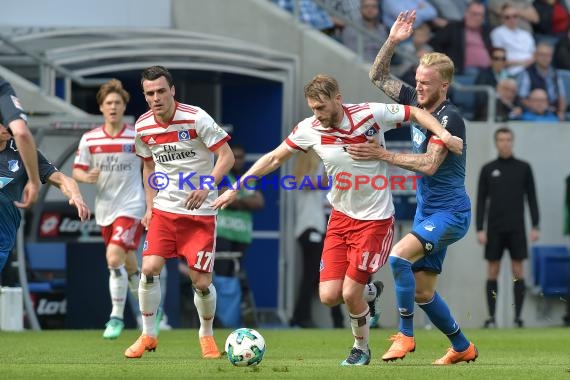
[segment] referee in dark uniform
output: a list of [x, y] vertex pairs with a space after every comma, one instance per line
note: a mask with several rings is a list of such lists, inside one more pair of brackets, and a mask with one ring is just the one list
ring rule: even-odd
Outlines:
[[[499, 157], [483, 166], [480, 174], [478, 187], [476, 211], [476, 218], [477, 236], [479, 243], [485, 246], [485, 258], [488, 262], [488, 277], [486, 285], [486, 292], [489, 314], [489, 318], [485, 322], [484, 327], [495, 327], [495, 307], [498, 290], [497, 279], [500, 269], [500, 263], [504, 250], [508, 249], [510, 254], [514, 281], [515, 321], [516, 327], [523, 327], [523, 322], [520, 317], [524, 300], [525, 288], [523, 261], [528, 255], [525, 227], [524, 210], [525, 195], [530, 209], [532, 225], [530, 240], [535, 242], [539, 237], [539, 213], [534, 181], [531, 167], [528, 163], [514, 158], [512, 150], [514, 137], [513, 133], [509, 128], [503, 127], [495, 131], [494, 138]], [[484, 228], [486, 220], [486, 233]]]

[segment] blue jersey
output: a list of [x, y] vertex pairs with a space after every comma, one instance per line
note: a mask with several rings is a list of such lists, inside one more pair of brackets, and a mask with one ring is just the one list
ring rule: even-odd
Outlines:
[[[28, 178], [24, 165], [16, 148], [15, 141], [12, 139], [7, 142], [6, 148], [0, 152], [0, 252], [6, 252], [12, 250], [16, 239], [16, 233], [19, 226], [21, 217], [19, 209], [14, 205], [14, 201], [20, 201], [21, 197]], [[40, 179], [44, 184], [52, 173], [57, 172], [57, 168], [52, 164], [38, 151], [38, 162]]]
[[0, 77], [0, 122], [8, 128], [11, 122], [17, 119], [22, 119], [26, 122], [27, 117], [20, 102], [17, 97], [12, 87], [9, 82]]
[[[466, 145], [466, 137], [465, 124], [458, 110], [453, 104], [446, 100], [431, 114], [453, 135], [462, 138], [464, 142], [463, 155], [456, 155], [450, 152], [440, 166], [434, 175], [430, 176], [421, 174], [421, 178], [418, 182], [416, 194], [417, 202], [416, 213], [427, 216], [440, 211], [462, 212], [471, 210], [470, 201], [465, 189]], [[421, 154], [427, 152], [427, 146], [433, 134], [429, 131], [417, 124], [411, 124], [411, 131], [413, 153]], [[398, 103], [418, 106], [416, 90], [407, 86], [403, 86], [400, 92]]]

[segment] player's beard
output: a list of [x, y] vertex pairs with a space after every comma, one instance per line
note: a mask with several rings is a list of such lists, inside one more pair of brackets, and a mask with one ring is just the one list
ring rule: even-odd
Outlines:
[[429, 95], [424, 92], [423, 95], [423, 100], [418, 99], [418, 103], [421, 107], [425, 109], [429, 109], [433, 107], [439, 103], [440, 98], [438, 93], [436, 92], [432, 94]]
[[339, 126], [340, 120], [340, 116], [339, 112], [334, 112], [336, 113], [331, 113], [330, 117], [326, 119], [323, 119], [319, 120], [321, 124], [322, 127], [329, 129], [334, 128]]

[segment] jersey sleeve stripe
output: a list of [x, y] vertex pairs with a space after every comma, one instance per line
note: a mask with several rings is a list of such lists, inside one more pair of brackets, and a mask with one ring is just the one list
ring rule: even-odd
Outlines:
[[214, 152], [226, 142], [230, 140], [232, 138], [228, 135], [226, 135], [226, 136], [216, 143], [208, 148], [210, 151]]
[[89, 170], [89, 165], [78, 164], [74, 164], [73, 167], [75, 169], [80, 169], [85, 171]]
[[307, 150], [305, 150], [300, 147], [293, 142], [288, 138], [286, 138], [285, 141], [286, 144], [290, 147], [296, 150], [301, 150], [299, 151], [307, 152]]
[[404, 105], [404, 111], [405, 113], [403, 122], [409, 121], [411, 111], [410, 110], [410, 106], [408, 105]]

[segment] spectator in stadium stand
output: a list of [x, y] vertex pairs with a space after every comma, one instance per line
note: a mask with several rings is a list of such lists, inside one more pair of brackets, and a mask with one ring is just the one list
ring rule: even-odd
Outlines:
[[[298, 0], [299, 10], [299, 21], [309, 25], [318, 30], [330, 36], [334, 36], [335, 28], [333, 21], [326, 11], [325, 11], [312, 0]], [[272, 2], [276, 4], [281, 8], [294, 14], [294, 6], [295, 0], [272, 0]]]
[[507, 70], [510, 76], [514, 77], [523, 71], [534, 62], [535, 42], [534, 38], [531, 33], [523, 29], [518, 26], [519, 10], [507, 2], [501, 7], [502, 25], [495, 27], [491, 32], [491, 39], [493, 47], [501, 47], [505, 49], [507, 60]]
[[[498, 82], [509, 77], [506, 68], [506, 51], [502, 48], [497, 48], [493, 47], [490, 52], [491, 66], [485, 69], [480, 70], [475, 79], [474, 84], [477, 85], [486, 85], [495, 88], [497, 87]], [[487, 116], [487, 101], [488, 97], [487, 93], [481, 92], [476, 92], [475, 109], [475, 120], [486, 120]]]
[[[500, 80], [496, 87], [496, 93], [497, 97], [496, 102], [496, 110], [495, 121], [500, 122], [505, 122], [509, 120], [519, 120], [523, 111], [523, 106], [517, 94], [518, 88], [516, 80], [509, 78], [504, 79]], [[483, 111], [481, 120], [486, 120], [487, 116], [487, 108], [486, 106], [481, 110]]]
[[[361, 16], [361, 0], [322, 0], [326, 7], [339, 13], [351, 22], [360, 22]], [[344, 30], [349, 25], [343, 19], [329, 13], [329, 15], [334, 25], [334, 30], [333, 37], [342, 42], [342, 34]]]
[[533, 30], [538, 41], [540, 41], [542, 36], [544, 37], [553, 44], [561, 37], [564, 37], [570, 25], [570, 14], [566, 2], [558, 0], [534, 0], [533, 5], [539, 16], [539, 21], [533, 25]]
[[491, 64], [491, 61], [489, 53], [492, 47], [490, 36], [490, 29], [484, 24], [485, 16], [485, 7], [482, 3], [476, 2], [471, 2], [465, 11], [463, 20], [450, 22], [444, 27], [436, 31], [429, 43], [436, 52], [441, 52], [449, 56], [455, 64], [456, 74], [466, 74], [475, 75], [482, 69], [488, 68]]
[[382, 0], [381, 3], [382, 11], [381, 11], [383, 23], [388, 28], [390, 28], [396, 20], [400, 13], [409, 9], [416, 9], [416, 20], [414, 26], [414, 28], [424, 23], [428, 23], [435, 27], [442, 27], [447, 24], [447, 20], [439, 17], [436, 8], [426, 0], [408, 0], [404, 1], [400, 0]]
[[439, 16], [444, 19], [448, 21], [462, 21], [464, 17], [464, 14], [471, 0], [456, 0], [452, 1], [446, 0], [428, 0], [437, 10]]
[[565, 121], [565, 116], [567, 104], [567, 100], [564, 83], [562, 79], [558, 74], [555, 68], [551, 65], [553, 57], [553, 47], [549, 44], [541, 41], [537, 46], [535, 53], [535, 63], [530, 66], [518, 76], [519, 90], [518, 94], [525, 106], [529, 108], [529, 96], [531, 91], [537, 88], [545, 90], [548, 96], [549, 110], [555, 113], [561, 121]]
[[553, 66], [557, 69], [570, 70], [570, 26], [564, 35], [560, 37], [556, 44], [555, 43], [553, 58]]
[[[372, 38], [365, 35], [363, 37], [363, 44], [362, 59], [366, 62], [371, 63], [374, 59], [379, 48], [383, 44], [387, 37], [387, 31], [385, 26], [379, 21], [379, 7], [378, 0], [361, 0], [360, 9], [362, 19], [357, 22], [370, 32], [375, 34], [376, 38]], [[357, 53], [358, 47], [358, 37], [361, 32], [350, 26], [346, 26], [342, 32], [342, 40], [343, 44]]]
[[532, 32], [532, 24], [536, 24], [539, 20], [539, 15], [533, 5], [533, 0], [487, 0], [488, 13], [489, 19], [489, 24], [491, 28], [494, 28], [501, 25], [502, 21], [502, 7], [506, 4], [516, 8], [519, 16], [518, 19], [518, 27], [529, 32]]
[[527, 100], [527, 105], [524, 107], [523, 112], [520, 118], [521, 121], [550, 122], [558, 122], [559, 120], [557, 115], [549, 109], [549, 103], [547, 94], [545, 90], [537, 88], [530, 92], [530, 94]]

